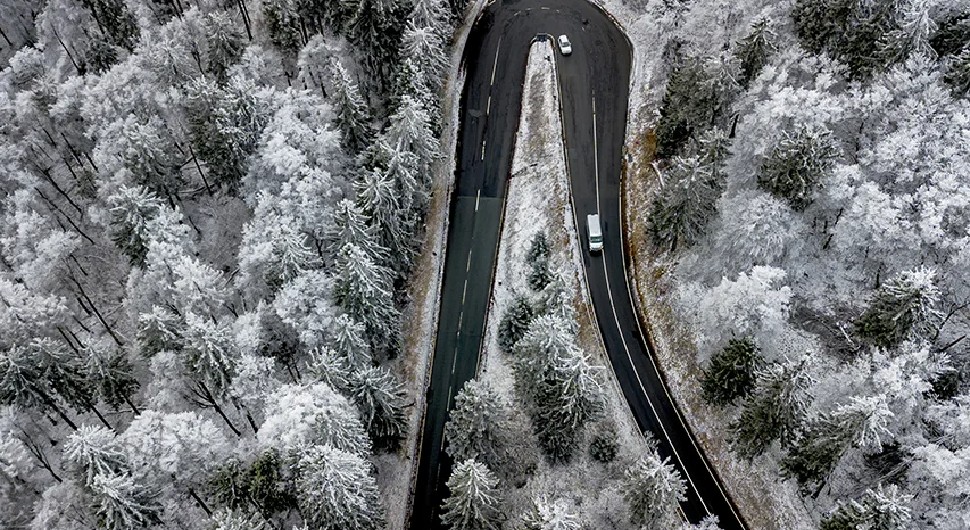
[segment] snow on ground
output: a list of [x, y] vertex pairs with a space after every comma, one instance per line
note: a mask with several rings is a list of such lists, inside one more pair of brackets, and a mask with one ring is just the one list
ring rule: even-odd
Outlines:
[[[517, 137], [496, 271], [496, 279], [489, 313], [480, 378], [487, 382], [508, 402], [515, 403], [511, 359], [498, 348], [497, 329], [501, 316], [516, 294], [528, 292], [526, 254], [536, 233], [545, 231], [550, 244], [550, 264], [561, 264], [559, 269], [568, 287], [575, 293], [574, 304], [580, 322], [579, 343], [597, 363], [608, 367], [604, 349], [585, 291], [579, 240], [571, 204], [563, 150], [553, 46], [547, 42], [533, 44], [525, 79], [523, 113]], [[604, 422], [616, 430], [620, 447], [617, 460], [607, 466], [591, 460], [585, 444], [578, 448], [571, 464], [551, 466], [541, 458], [534, 439], [529, 434], [519, 453], [528, 453], [523, 459], [536, 464], [536, 469], [525, 483], [506, 486], [509, 518], [517, 518], [530, 507], [532, 499], [538, 495], [565, 498], [593, 529], [630, 529], [618, 482], [629, 463], [647, 450], [646, 440], [641, 436], [611, 370], [604, 370], [607, 417]], [[529, 433], [528, 419], [517, 405], [514, 432]]]
[[408, 436], [402, 443], [399, 453], [378, 455], [375, 460], [389, 530], [404, 530], [409, 514], [418, 458], [418, 439], [423, 430], [423, 415], [425, 403], [425, 390], [428, 383], [436, 330], [447, 233], [449, 205], [455, 174], [455, 161], [460, 95], [464, 82], [464, 72], [460, 67], [465, 42], [474, 21], [485, 6], [485, 0], [476, 0], [469, 3], [465, 18], [455, 33], [446, 83], [441, 104], [443, 128], [440, 139], [443, 156], [436, 165], [431, 199], [425, 224], [425, 240], [420, 254], [415, 261], [414, 271], [408, 291], [411, 302], [406, 310], [402, 336], [406, 338], [401, 356], [397, 359], [394, 368], [406, 385], [412, 406], [409, 419]]

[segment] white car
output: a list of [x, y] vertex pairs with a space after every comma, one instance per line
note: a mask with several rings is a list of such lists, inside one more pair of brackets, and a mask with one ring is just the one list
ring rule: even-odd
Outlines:
[[560, 48], [562, 55], [567, 56], [572, 53], [572, 49], [570, 41], [566, 35], [559, 35], [557, 39], [559, 48]]

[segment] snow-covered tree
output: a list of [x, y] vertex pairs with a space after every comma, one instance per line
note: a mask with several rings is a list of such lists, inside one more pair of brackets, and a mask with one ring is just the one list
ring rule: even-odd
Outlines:
[[372, 438], [376, 442], [393, 445], [404, 436], [407, 419], [405, 412], [407, 396], [403, 385], [388, 371], [381, 367], [369, 367], [361, 369], [352, 375], [350, 391], [359, 410], [364, 424]]
[[311, 446], [327, 445], [342, 451], [365, 454], [371, 450], [370, 441], [355, 409], [349, 401], [324, 383], [314, 383], [309, 385], [284, 385], [267, 399], [265, 419], [256, 436], [263, 448], [277, 448], [283, 453], [300, 452]]
[[75, 466], [85, 484], [91, 487], [97, 475], [109, 476], [130, 473], [127, 458], [114, 432], [107, 428], [88, 426], [82, 426], [67, 438], [64, 450], [64, 456], [71, 465]]
[[856, 331], [864, 340], [885, 348], [896, 346], [912, 336], [926, 338], [932, 338], [942, 321], [941, 302], [941, 295], [936, 283], [936, 271], [921, 267], [911, 271], [907, 271], [888, 281], [877, 290], [865, 312], [855, 323]]
[[441, 519], [446, 526], [453, 530], [498, 530], [502, 521], [502, 512], [498, 489], [498, 481], [486, 465], [469, 458], [455, 465], [447, 482], [449, 496], [443, 501]]
[[904, 494], [894, 485], [890, 485], [884, 488], [880, 484], [876, 490], [867, 489], [859, 500], [851, 500], [845, 503], [840, 503], [837, 509], [823, 519], [820, 526], [820, 530], [860, 530], [864, 529], [879, 530], [901, 530], [907, 528], [912, 520], [912, 511], [909, 505], [912, 497]]
[[670, 167], [664, 175], [664, 186], [654, 199], [649, 214], [649, 226], [654, 245], [672, 251], [695, 244], [705, 232], [708, 223], [716, 213], [716, 204], [724, 185], [709, 165], [705, 164], [697, 157], [683, 158], [678, 157], [673, 159]]
[[808, 390], [814, 382], [806, 367], [806, 358], [772, 363], [757, 370], [754, 375], [754, 386], [747, 398], [743, 401], [740, 416], [730, 425], [735, 437], [731, 446], [737, 453], [748, 458], [752, 458], [763, 453], [774, 440], [780, 440], [782, 445], [786, 447], [794, 440], [798, 427], [803, 423], [809, 401]]
[[805, 490], [813, 484], [820, 489], [826, 482], [829, 476], [849, 448], [854, 447], [874, 449], [878, 450], [890, 433], [885, 427], [893, 414], [888, 408], [885, 395], [872, 397], [853, 397], [849, 403], [838, 406], [835, 410], [821, 415], [806, 426], [803, 432], [789, 448], [789, 452], [781, 462], [781, 469], [784, 476], [796, 479], [799, 485]]
[[346, 361], [353, 370], [360, 370], [370, 366], [372, 362], [371, 348], [367, 341], [365, 327], [345, 313], [337, 316], [333, 321], [328, 330], [328, 344], [335, 354]]
[[385, 526], [377, 487], [368, 462], [358, 454], [337, 449], [328, 444], [308, 448], [301, 452], [297, 465], [297, 484], [299, 508], [307, 523], [322, 530], [377, 530]]
[[93, 477], [90, 487], [94, 501], [94, 507], [100, 524], [107, 530], [125, 530], [158, 524], [161, 507], [154, 501], [152, 492], [135, 481], [130, 475], [110, 474], [98, 474]]
[[654, 449], [642, 457], [626, 471], [624, 476], [623, 495], [628, 504], [631, 522], [637, 525], [658, 529], [667, 528], [679, 519], [677, 512], [678, 503], [686, 499], [686, 483], [668, 459], [661, 459]]
[[524, 530], [581, 530], [582, 522], [580, 518], [561, 497], [551, 500], [543, 496], [533, 499], [532, 507], [523, 517]]
[[719, 521], [718, 517], [714, 515], [709, 515], [696, 524], [692, 524], [686, 521], [683, 525], [682, 530], [720, 530]]
[[687, 141], [709, 127], [718, 124], [719, 119], [728, 109], [736, 91], [736, 85], [724, 69], [703, 58], [691, 57], [678, 61], [668, 79], [662, 103], [660, 119], [656, 127], [657, 139], [657, 155], [662, 158], [670, 157], [678, 154]]
[[445, 436], [448, 454], [457, 462], [473, 459], [486, 465], [493, 469], [498, 469], [505, 463], [509, 441], [507, 437], [509, 417], [508, 407], [487, 383], [471, 380], [466, 383], [455, 397], [455, 405], [445, 426]]
[[331, 73], [334, 90], [333, 98], [335, 110], [334, 122], [340, 131], [343, 144], [350, 153], [359, 153], [368, 145], [372, 137], [369, 112], [366, 103], [350, 73], [339, 60], [333, 60], [331, 64]]
[[724, 348], [713, 356], [709, 367], [705, 370], [701, 381], [701, 385], [705, 399], [709, 403], [720, 405], [732, 404], [738, 399], [748, 395], [755, 383], [755, 373], [764, 363], [758, 347], [750, 337], [743, 337], [739, 339], [733, 337]]
[[418, 163], [417, 170], [422, 182], [426, 184], [430, 184], [432, 174], [431, 169], [434, 162], [441, 157], [441, 149], [437, 137], [432, 128], [432, 120], [428, 110], [424, 108], [420, 101], [410, 96], [403, 96], [400, 101], [397, 109], [389, 119], [389, 124], [383, 135], [385, 140], [393, 149], [406, 150], [414, 154]]
[[501, 319], [499, 326], [498, 338], [500, 347], [507, 353], [511, 353], [517, 343], [525, 334], [529, 328], [534, 317], [534, 311], [531, 303], [527, 297], [520, 295], [513, 298], [512, 302], [506, 310]]
[[270, 530], [271, 526], [261, 515], [236, 511], [229, 509], [222, 509], [212, 515], [212, 530]]
[[792, 132], [784, 131], [781, 138], [764, 161], [758, 176], [758, 184], [765, 190], [782, 199], [787, 200], [793, 209], [802, 210], [809, 206], [814, 200], [814, 196], [823, 179], [833, 166], [837, 151], [828, 132], [816, 133], [803, 128]]
[[573, 331], [558, 315], [545, 315], [535, 320], [526, 334], [514, 349], [517, 356], [515, 367], [516, 386], [527, 401], [533, 420], [533, 428], [547, 457], [553, 461], [567, 461], [571, 458], [579, 436], [586, 423], [601, 414], [602, 391], [599, 380], [601, 368], [590, 363], [587, 355], [576, 346]]
[[762, 17], [755, 21], [751, 26], [747, 35], [738, 42], [734, 54], [736, 58], [740, 63], [740, 75], [738, 81], [742, 86], [747, 87], [753, 79], [757, 77], [777, 48], [775, 43], [777, 36], [771, 28], [772, 22], [768, 17]]
[[397, 346], [399, 322], [399, 312], [394, 302], [392, 285], [389, 283], [393, 275], [388, 268], [374, 261], [364, 249], [352, 243], [347, 243], [340, 251], [336, 263], [338, 274], [334, 286], [334, 298], [340, 307], [365, 327], [367, 337], [373, 351], [382, 353], [395, 350]]

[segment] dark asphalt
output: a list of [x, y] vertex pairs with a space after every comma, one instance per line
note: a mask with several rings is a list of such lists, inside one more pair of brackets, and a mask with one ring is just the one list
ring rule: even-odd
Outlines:
[[620, 217], [619, 178], [627, 112], [630, 62], [630, 44], [610, 20], [586, 0], [498, 0], [485, 10], [470, 33], [463, 60], [467, 75], [461, 103], [456, 187], [452, 202], [438, 329], [410, 525], [410, 530], [434, 530], [440, 528], [439, 507], [447, 493], [445, 485], [452, 463], [443, 450], [443, 429], [458, 390], [476, 374], [493, 276], [503, 204], [520, 112], [525, 68], [531, 43], [537, 34], [568, 34], [574, 50], [571, 57], [558, 57], [565, 134], [576, 217], [600, 211], [605, 241], [604, 253], [591, 256], [586, 247], [585, 226], [581, 227], [584, 259], [594, 308], [613, 368], [641, 430], [654, 433], [662, 456], [667, 456], [688, 479], [688, 498], [681, 508], [692, 522], [710, 513], [718, 515], [725, 530], [744, 528], [686, 427], [659, 376], [637, 322], [626, 280]]

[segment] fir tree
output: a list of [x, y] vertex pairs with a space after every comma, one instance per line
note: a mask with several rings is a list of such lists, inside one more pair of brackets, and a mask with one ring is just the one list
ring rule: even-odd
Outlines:
[[912, 510], [909, 504], [913, 497], [901, 493], [896, 485], [891, 485], [884, 488], [880, 484], [876, 490], [867, 489], [861, 499], [840, 503], [836, 510], [826, 516], [821, 522], [820, 530], [902, 530], [910, 527], [909, 523], [912, 521]]
[[774, 440], [780, 440], [783, 447], [788, 447], [794, 440], [798, 427], [802, 424], [808, 404], [808, 390], [814, 381], [807, 371], [804, 360], [771, 364], [756, 371], [754, 387], [743, 403], [739, 418], [733, 422], [730, 427], [735, 436], [731, 446], [740, 455], [750, 459], [763, 453]]
[[334, 286], [334, 298], [344, 311], [364, 325], [367, 338], [374, 352], [392, 352], [396, 349], [398, 337], [397, 333], [399, 313], [394, 303], [392, 286], [390, 282], [393, 276], [388, 268], [377, 263], [360, 247], [352, 243], [347, 243], [341, 250], [336, 263], [339, 273]]
[[129, 474], [96, 474], [91, 481], [90, 488], [94, 501], [94, 508], [100, 524], [107, 530], [128, 530], [132, 528], [144, 527], [159, 523], [161, 508], [153, 499], [152, 493], [142, 485], [135, 482]]
[[720, 195], [723, 185], [711, 166], [694, 157], [685, 159], [677, 157], [673, 160], [670, 168], [665, 176], [665, 185], [654, 199], [648, 219], [650, 232], [655, 246], [673, 251], [680, 247], [688, 247], [696, 243], [705, 232], [707, 224], [716, 213], [716, 202]]
[[748, 34], [738, 44], [734, 53], [735, 57], [740, 63], [740, 74], [739, 83], [746, 88], [759, 74], [777, 48], [774, 42], [776, 36], [770, 28], [771, 20], [763, 16], [751, 26]]
[[385, 526], [378, 489], [371, 471], [371, 465], [361, 456], [325, 445], [311, 447], [302, 453], [297, 464], [297, 486], [299, 507], [306, 521], [315, 528], [323, 530], [377, 530]]
[[473, 380], [466, 383], [456, 396], [454, 409], [450, 413], [445, 427], [446, 451], [457, 462], [473, 459], [486, 465], [493, 469], [498, 469], [505, 463], [507, 456], [509, 411], [507, 405], [501, 402], [499, 396], [484, 382]]
[[888, 434], [886, 427], [889, 417], [893, 415], [889, 410], [884, 396], [867, 398], [853, 398], [849, 404], [840, 406], [831, 412], [823, 414], [809, 423], [799, 438], [791, 446], [788, 453], [781, 462], [782, 475], [788, 478], [795, 478], [802, 490], [808, 490], [811, 485], [816, 485], [816, 492], [821, 489], [847, 449], [853, 446], [867, 448], [879, 448], [882, 443], [882, 438]]
[[443, 501], [441, 518], [442, 522], [452, 530], [498, 530], [502, 518], [497, 488], [498, 481], [488, 467], [472, 459], [468, 459], [457, 464], [453, 469], [447, 483], [450, 495]]
[[667, 459], [663, 459], [654, 451], [650, 451], [647, 455], [641, 458], [625, 472], [624, 485], [624, 497], [628, 504], [631, 523], [649, 528], [667, 528], [679, 519], [677, 512], [678, 503], [686, 500], [686, 485], [680, 474]]
[[676, 155], [690, 138], [697, 136], [700, 132], [718, 123], [730, 105], [736, 91], [736, 86], [725, 71], [711, 67], [703, 58], [691, 57], [680, 62], [675, 67], [668, 80], [661, 108], [661, 116], [656, 128], [657, 138], [657, 157], [666, 158]]
[[525, 334], [532, 322], [534, 317], [534, 311], [530, 301], [524, 295], [517, 295], [513, 300], [500, 321], [498, 335], [499, 346], [507, 353], [512, 352], [516, 344]]
[[595, 460], [602, 463], [608, 463], [614, 461], [617, 455], [619, 449], [616, 432], [611, 428], [598, 431], [593, 437], [590, 443], [589, 450], [590, 456]]
[[351, 392], [360, 412], [364, 424], [374, 441], [393, 446], [404, 435], [407, 419], [405, 413], [406, 393], [402, 384], [388, 371], [380, 367], [372, 367], [359, 370], [351, 378]]
[[340, 131], [343, 144], [348, 151], [355, 154], [364, 150], [371, 140], [372, 132], [370, 125], [369, 110], [357, 84], [353, 80], [349, 72], [338, 60], [334, 59], [331, 65], [334, 90], [333, 98], [335, 111], [334, 121]]
[[970, 92], [970, 47], [968, 47], [947, 61], [946, 72], [944, 75], [944, 79], [956, 97], [966, 97]]
[[759, 187], [786, 201], [796, 210], [803, 210], [813, 202], [815, 193], [824, 178], [834, 165], [837, 150], [828, 132], [815, 133], [803, 128], [793, 133], [784, 131], [782, 137], [762, 164], [758, 177]]
[[904, 272], [886, 283], [878, 289], [865, 312], [855, 323], [856, 333], [866, 341], [883, 348], [895, 347], [911, 336], [931, 338], [942, 322], [942, 314], [940, 310], [941, 295], [936, 283], [936, 274], [934, 270], [921, 267], [911, 271]]
[[724, 348], [713, 356], [710, 366], [704, 371], [701, 384], [705, 399], [708, 403], [720, 405], [733, 404], [737, 399], [748, 395], [755, 381], [755, 373], [764, 362], [759, 349], [750, 337], [746, 337], [739, 339], [732, 338]]

